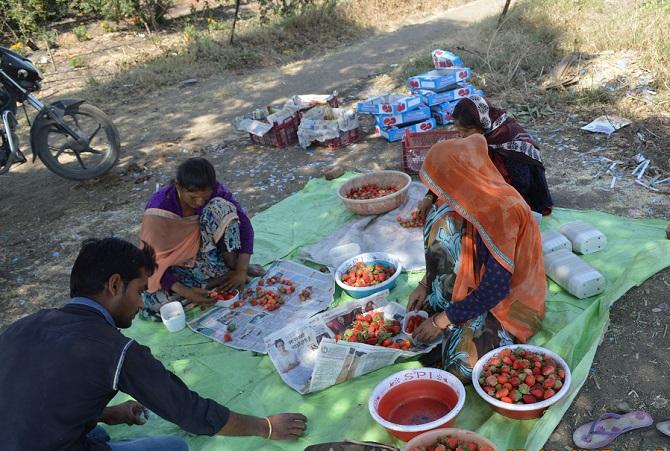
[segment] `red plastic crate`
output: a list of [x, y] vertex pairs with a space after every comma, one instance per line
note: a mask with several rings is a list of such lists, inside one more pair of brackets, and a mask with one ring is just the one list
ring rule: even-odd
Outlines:
[[275, 124], [272, 129], [262, 136], [257, 136], [253, 134], [249, 134], [252, 143], [259, 145], [280, 148], [284, 148], [298, 141], [297, 132], [300, 120], [298, 113], [286, 119], [282, 124]]
[[461, 131], [453, 130], [435, 130], [426, 132], [415, 132], [407, 131], [403, 136], [402, 142], [403, 144], [403, 168], [406, 173], [411, 174], [417, 174], [420, 170], [426, 155], [429, 149], [438, 142], [448, 139], [458, 138], [462, 137]]
[[360, 140], [360, 127], [355, 129], [347, 131], [341, 131], [339, 137], [325, 141], [323, 144], [327, 146], [330, 150], [334, 150], [338, 148], [344, 147], [357, 142]]

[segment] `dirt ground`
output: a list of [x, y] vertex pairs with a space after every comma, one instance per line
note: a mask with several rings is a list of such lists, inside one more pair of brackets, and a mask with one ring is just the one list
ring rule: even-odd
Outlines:
[[[113, 102], [100, 106], [114, 118], [122, 134], [124, 152], [119, 166], [102, 179], [80, 183], [63, 180], [48, 171], [41, 163], [22, 165], [0, 179], [0, 284], [0, 330], [17, 319], [41, 308], [63, 305], [67, 299], [69, 270], [83, 238], [110, 235], [136, 240], [144, 204], [157, 185], [168, 182], [177, 164], [188, 156], [203, 155], [213, 161], [220, 179], [231, 188], [252, 215], [301, 189], [310, 178], [319, 176], [335, 163], [352, 170], [401, 169], [402, 146], [373, 137], [369, 122], [364, 125], [365, 138], [358, 144], [331, 152], [323, 148], [279, 150], [248, 145], [248, 138], [232, 129], [231, 122], [239, 112], [284, 99], [295, 93], [328, 93], [336, 89], [346, 104], [384, 91], [388, 86], [387, 72], [419, 44], [431, 41], [436, 33], [456, 32], [469, 23], [497, 13], [502, 2], [480, 0], [460, 9], [399, 25], [395, 31], [373, 36], [361, 42], [282, 67], [241, 74], [222, 74], [186, 87], [175, 86], [129, 102]], [[547, 449], [572, 449], [571, 432], [579, 425], [607, 411], [645, 409], [658, 420], [669, 417], [670, 380], [664, 376], [670, 368], [669, 293], [670, 273], [667, 269], [626, 294], [612, 308], [611, 325], [596, 356], [590, 377], [547, 445]], [[556, 110], [525, 124], [541, 141], [548, 179], [557, 207], [596, 209], [634, 218], [651, 217], [670, 219], [670, 205], [667, 194], [653, 192], [625, 177], [610, 189], [611, 176], [603, 174], [609, 163], [602, 156], [615, 160], [625, 156], [628, 174], [633, 170], [629, 159], [637, 152], [636, 131], [646, 129], [637, 123], [608, 137], [586, 133], [578, 129], [594, 117], [582, 112]], [[651, 429], [627, 434], [612, 444], [615, 449], [670, 449], [670, 439]]]

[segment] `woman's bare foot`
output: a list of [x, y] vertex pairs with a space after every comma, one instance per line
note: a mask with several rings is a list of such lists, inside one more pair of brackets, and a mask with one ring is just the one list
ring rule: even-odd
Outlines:
[[264, 276], [266, 272], [264, 268], [260, 265], [256, 264], [250, 264], [247, 271], [248, 276], [253, 277], [257, 277]]

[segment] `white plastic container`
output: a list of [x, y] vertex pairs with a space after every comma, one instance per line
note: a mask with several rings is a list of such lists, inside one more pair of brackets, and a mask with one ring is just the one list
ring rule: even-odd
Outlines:
[[238, 290], [232, 290], [237, 294], [228, 300], [220, 300], [216, 302], [216, 305], [219, 306], [229, 308], [236, 302], [240, 300], [240, 294]]
[[331, 266], [337, 268], [340, 264], [346, 260], [355, 256], [361, 253], [359, 244], [353, 243], [347, 243], [349, 244], [340, 245], [332, 248], [329, 252], [329, 259]]
[[180, 301], [176, 301], [165, 304], [160, 309], [161, 318], [166, 328], [171, 332], [176, 332], [182, 330], [185, 326], [185, 313], [182, 305]]
[[579, 257], [566, 249], [563, 249], [544, 255], [544, 264], [546, 274], [560, 286], [571, 294], [580, 299], [587, 298], [602, 293], [606, 285], [606, 281], [603, 275]]
[[582, 254], [591, 254], [605, 249], [607, 242], [606, 236], [601, 232], [591, 225], [583, 221], [579, 220], [562, 225], [558, 230], [572, 242], [572, 247], [573, 251]]
[[412, 334], [407, 332], [407, 328], [410, 319], [416, 316], [422, 317], [424, 321], [428, 319], [430, 317], [428, 313], [425, 311], [419, 310], [421, 311], [409, 311], [405, 316], [403, 323], [402, 329], [403, 333], [407, 334], [407, 335], [411, 336]]
[[559, 250], [564, 249], [572, 252], [572, 243], [562, 234], [556, 230], [549, 230], [541, 233], [543, 254], [547, 254]]

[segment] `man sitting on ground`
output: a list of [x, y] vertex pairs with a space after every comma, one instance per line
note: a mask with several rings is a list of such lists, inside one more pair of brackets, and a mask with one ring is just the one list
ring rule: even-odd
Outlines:
[[[14, 323], [0, 337], [0, 412], [5, 412], [0, 427], [1, 448], [8, 451], [41, 450], [159, 450], [163, 451], [186, 450], [188, 446], [180, 437], [156, 437], [110, 443], [108, 434], [96, 423], [117, 424], [143, 424], [145, 407], [193, 434], [206, 435], [259, 436], [271, 439], [295, 439], [304, 433], [307, 419], [302, 414], [286, 413], [263, 418], [236, 413], [210, 399], [206, 399], [191, 390], [153, 356], [148, 348], [121, 334], [117, 328], [128, 328], [143, 305], [142, 294], [147, 288], [147, 280], [156, 268], [154, 251], [148, 245], [141, 250], [126, 241], [114, 238], [86, 241], [74, 264], [70, 279], [71, 301], [62, 308], [42, 310]], [[106, 406], [119, 390], [138, 400], [110, 407]]]

